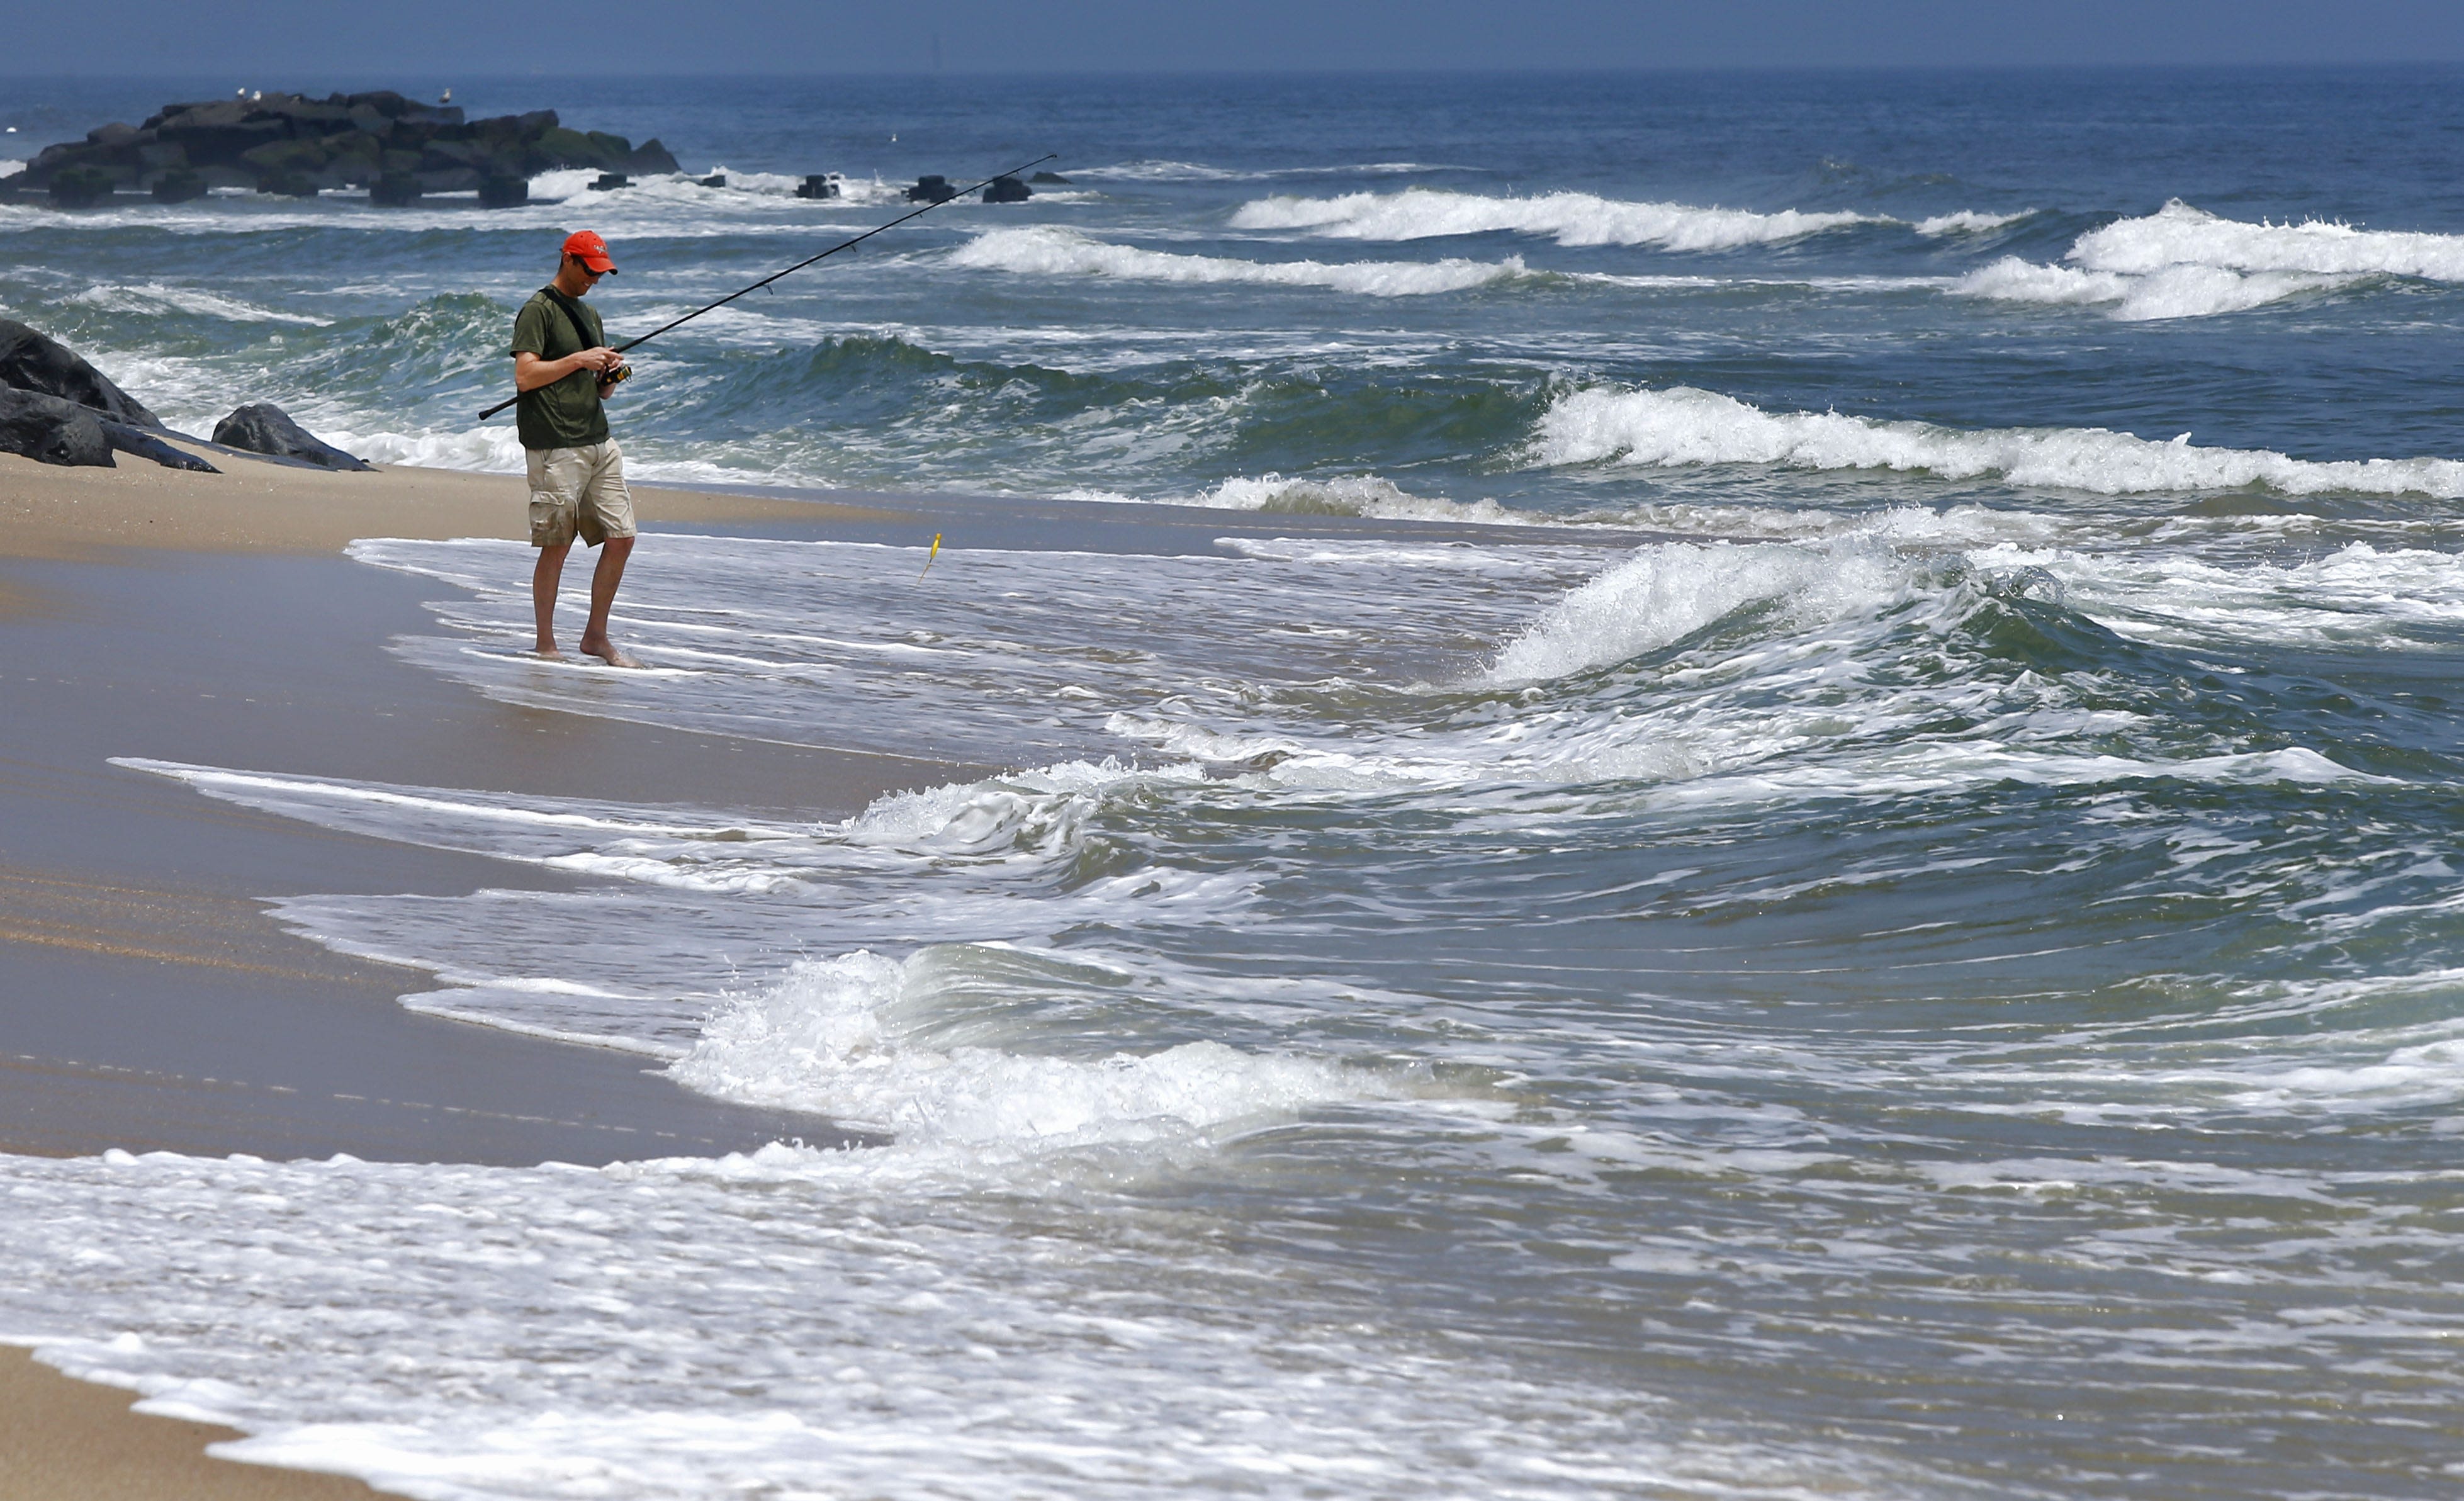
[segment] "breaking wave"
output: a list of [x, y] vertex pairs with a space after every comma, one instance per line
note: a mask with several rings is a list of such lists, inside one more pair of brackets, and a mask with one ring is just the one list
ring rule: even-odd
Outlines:
[[2320, 221], [2279, 225], [2229, 220], [2173, 199], [2153, 215], [2120, 221], [2081, 235], [2066, 257], [2088, 270], [2146, 276], [2175, 265], [2201, 265], [2248, 272], [2286, 272], [2328, 276], [2391, 275], [2444, 281], [2464, 281], [2464, 235], [2360, 230], [2343, 223]]
[[693, 1050], [669, 1070], [679, 1082], [720, 1097], [816, 1112], [844, 1121], [893, 1132], [907, 1144], [1092, 1144], [1203, 1131], [1246, 1118], [1291, 1114], [1320, 1104], [1393, 1093], [1393, 1087], [1370, 1072], [1322, 1058], [1246, 1052], [1214, 1041], [1188, 1042], [1154, 1052], [1068, 1057], [974, 1044], [929, 1046], [912, 1034], [936, 1011], [939, 992], [961, 996], [982, 980], [970, 972], [971, 945], [928, 948], [900, 962], [868, 951], [798, 963], [776, 983], [745, 997], [708, 1025]]
[[1306, 230], [1332, 237], [1395, 241], [1504, 232], [1551, 235], [1563, 246], [1654, 245], [1669, 250], [1705, 251], [1781, 242], [1852, 225], [1900, 222], [1883, 217], [1848, 211], [1782, 210], [1771, 213], [1674, 204], [1613, 200], [1566, 190], [1535, 197], [1503, 197], [1414, 188], [1393, 194], [1356, 193], [1323, 199], [1280, 196], [1246, 203], [1232, 216], [1233, 227], [1253, 230]]
[[271, 309], [193, 287], [180, 287], [151, 281], [132, 284], [98, 283], [68, 300], [110, 311], [137, 313], [156, 317], [168, 313], [213, 318], [237, 322], [275, 322], [316, 327], [331, 326], [332, 320]]
[[1067, 174], [1074, 179], [1141, 182], [1189, 182], [1253, 181], [1282, 177], [1324, 177], [1353, 175], [1380, 175], [1450, 170], [1442, 166], [1408, 162], [1384, 162], [1281, 168], [1230, 169], [1174, 160], [1144, 160], [1093, 167], [1072, 167]]
[[2110, 306], [2116, 319], [2132, 321], [2204, 317], [2249, 310], [2294, 297], [2337, 289], [2355, 278], [2276, 272], [2246, 274], [2215, 266], [2173, 265], [2144, 276], [2028, 262], [2017, 257], [2004, 257], [1961, 277], [1951, 288], [1955, 294], [1996, 300], [2057, 305]]
[[1966, 210], [1918, 220], [1913, 227], [1917, 233], [1927, 236], [1987, 232], [2008, 227], [2033, 216], [2036, 210], [2025, 210], [2013, 213], [1996, 214]]
[[1824, 471], [1867, 469], [1928, 473], [1954, 480], [1996, 476], [2010, 483], [2122, 495], [2231, 489], [2258, 485], [2291, 496], [2340, 492], [2464, 498], [2464, 461], [2431, 458], [2308, 461], [2270, 451], [2198, 448], [2184, 434], [2165, 443], [2101, 429], [2013, 429], [1963, 430], [1919, 422], [1879, 420], [1832, 412], [1769, 412], [1731, 397], [1685, 386], [1647, 391], [1591, 386], [1560, 396], [1541, 416], [1526, 459], [1536, 466], [1603, 463], [1657, 467], [1758, 464]]
[[2116, 317], [2126, 320], [2193, 318], [2244, 311], [2300, 296], [2335, 290], [2375, 276], [2464, 283], [2464, 236], [2426, 232], [2367, 231], [2326, 220], [2281, 225], [2230, 220], [2174, 199], [2154, 214], [2120, 220], [2080, 235], [2064, 256], [2069, 265], [2042, 265], [2009, 256], [1968, 275], [1952, 289], [1960, 294], [2001, 300], [2112, 307]]
[[1519, 256], [1493, 263], [1453, 258], [1431, 262], [1373, 262], [1331, 264], [1316, 261], [1261, 262], [1235, 258], [1165, 253], [1101, 241], [1067, 229], [1037, 227], [989, 232], [951, 253], [950, 265], [1031, 275], [1086, 275], [1178, 283], [1310, 286], [1376, 297], [1418, 296], [1454, 292], [1530, 276]]

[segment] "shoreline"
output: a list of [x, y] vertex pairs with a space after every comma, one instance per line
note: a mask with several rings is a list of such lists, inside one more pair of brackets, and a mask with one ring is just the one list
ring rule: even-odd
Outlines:
[[[399, 468], [349, 475], [211, 453], [219, 476], [127, 461], [113, 469], [63, 470], [0, 454], [0, 675], [17, 711], [0, 728], [0, 1152], [68, 1157], [123, 1150], [516, 1163], [727, 1153], [783, 1137], [856, 1141], [829, 1122], [693, 1096], [630, 1055], [410, 1013], [395, 998], [435, 982], [425, 972], [350, 959], [280, 929], [259, 898], [314, 892], [459, 894], [485, 885], [586, 890], [562, 873], [332, 832], [215, 802], [169, 780], [108, 763], [116, 756], [408, 784], [550, 793], [581, 784], [629, 802], [698, 799], [803, 818], [850, 815], [886, 791], [980, 778], [996, 769], [701, 735], [495, 703], [411, 668], [385, 649], [445, 585], [363, 567], [341, 555], [358, 537], [524, 537], [521, 476]], [[1205, 550], [1227, 534], [1470, 540], [1522, 528], [934, 494], [715, 493], [649, 484], [634, 487], [647, 538], [668, 529], [915, 546], [939, 530], [959, 546], [1175, 553]], [[270, 1500], [375, 1494], [360, 1482], [208, 1458], [230, 1430], [134, 1413], [128, 1393], [69, 1378], [0, 1343], [0, 1457], [54, 1488], [30, 1496], [224, 1495]], [[176, 1467], [120, 1491], [122, 1458], [142, 1453]], [[1615, 548], [1624, 533], [1525, 532]]]
[[284, 1468], [216, 1457], [209, 1448], [245, 1436], [226, 1426], [135, 1410], [141, 1399], [134, 1391], [75, 1379], [40, 1361], [38, 1348], [0, 1342], [0, 1485], [11, 1501], [155, 1501], [174, 1495], [184, 1501], [347, 1501], [385, 1494], [354, 1478], [318, 1471]]
[[[57, 560], [94, 559], [112, 549], [139, 548], [228, 553], [335, 553], [361, 536], [526, 538], [525, 486], [521, 476], [395, 466], [352, 474], [281, 463], [172, 439], [172, 446], [216, 463], [221, 475], [175, 471], [122, 454], [113, 468], [59, 468], [0, 453], [0, 556]], [[641, 486], [636, 507], [645, 521], [687, 524], [808, 521], [828, 514], [844, 519], [883, 519], [889, 514], [821, 498], [809, 500]]]
[[[0, 1152], [67, 1157], [115, 1148], [216, 1156], [423, 1158], [511, 1162], [723, 1153], [792, 1135], [852, 1140], [828, 1123], [692, 1095], [633, 1056], [412, 1014], [395, 998], [436, 982], [426, 972], [345, 958], [278, 927], [256, 897], [315, 888], [464, 892], [481, 884], [580, 885], [482, 859], [333, 835], [214, 803], [168, 781], [107, 765], [105, 756], [144, 751], [336, 771], [391, 760], [396, 776], [446, 754], [474, 782], [521, 784], [527, 739], [645, 798], [678, 765], [746, 800], [854, 809], [891, 784], [933, 779], [933, 767], [671, 734], [495, 706], [419, 673], [383, 651], [387, 631], [416, 626], [434, 585], [379, 575], [341, 557], [350, 540], [372, 535], [522, 537], [526, 517], [521, 477], [404, 469], [344, 475], [205, 452], [223, 475], [178, 472], [123, 456], [115, 469], [60, 469], [0, 454], [0, 655], [13, 711], [0, 730]], [[168, 1493], [225, 1501], [336, 1501], [383, 1493], [348, 1477], [219, 1459], [209, 1447], [245, 1436], [230, 1428], [138, 1411], [138, 1393], [74, 1378], [39, 1361], [35, 1348], [0, 1341], [0, 1478], [28, 1501], [144, 1501]], [[636, 504], [650, 525], [891, 522], [891, 515], [823, 501], [643, 489]], [[390, 744], [415, 712], [428, 738]]]

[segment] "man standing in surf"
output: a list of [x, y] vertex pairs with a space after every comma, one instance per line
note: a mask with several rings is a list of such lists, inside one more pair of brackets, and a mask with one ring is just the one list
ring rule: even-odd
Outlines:
[[602, 552], [592, 577], [589, 613], [580, 641], [581, 652], [621, 668], [642, 665], [616, 647], [607, 634], [607, 620], [636, 533], [632, 505], [623, 475], [621, 452], [609, 433], [603, 400], [623, 376], [622, 357], [606, 344], [601, 319], [580, 300], [616, 267], [601, 235], [583, 230], [566, 238], [557, 277], [530, 298], [517, 315], [510, 351], [516, 363], [518, 435], [528, 461], [530, 543], [539, 550], [533, 580], [538, 655], [560, 658], [552, 619], [566, 556], [576, 536]]

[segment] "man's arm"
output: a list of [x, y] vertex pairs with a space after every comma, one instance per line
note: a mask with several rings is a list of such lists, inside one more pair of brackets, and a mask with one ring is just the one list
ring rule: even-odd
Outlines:
[[[613, 348], [598, 346], [552, 361], [527, 350], [515, 353], [517, 391], [526, 392], [553, 384], [580, 370], [593, 370], [603, 375], [623, 362]], [[607, 383], [602, 379], [603, 396]]]

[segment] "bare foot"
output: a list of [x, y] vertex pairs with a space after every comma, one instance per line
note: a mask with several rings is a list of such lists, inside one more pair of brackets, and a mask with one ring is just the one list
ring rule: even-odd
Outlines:
[[633, 669], [641, 668], [643, 664], [604, 637], [594, 641], [586, 638], [580, 647], [583, 654], [597, 658], [612, 667]]
[[543, 660], [560, 662], [564, 660], [562, 653], [554, 641], [535, 645], [532, 654]]

